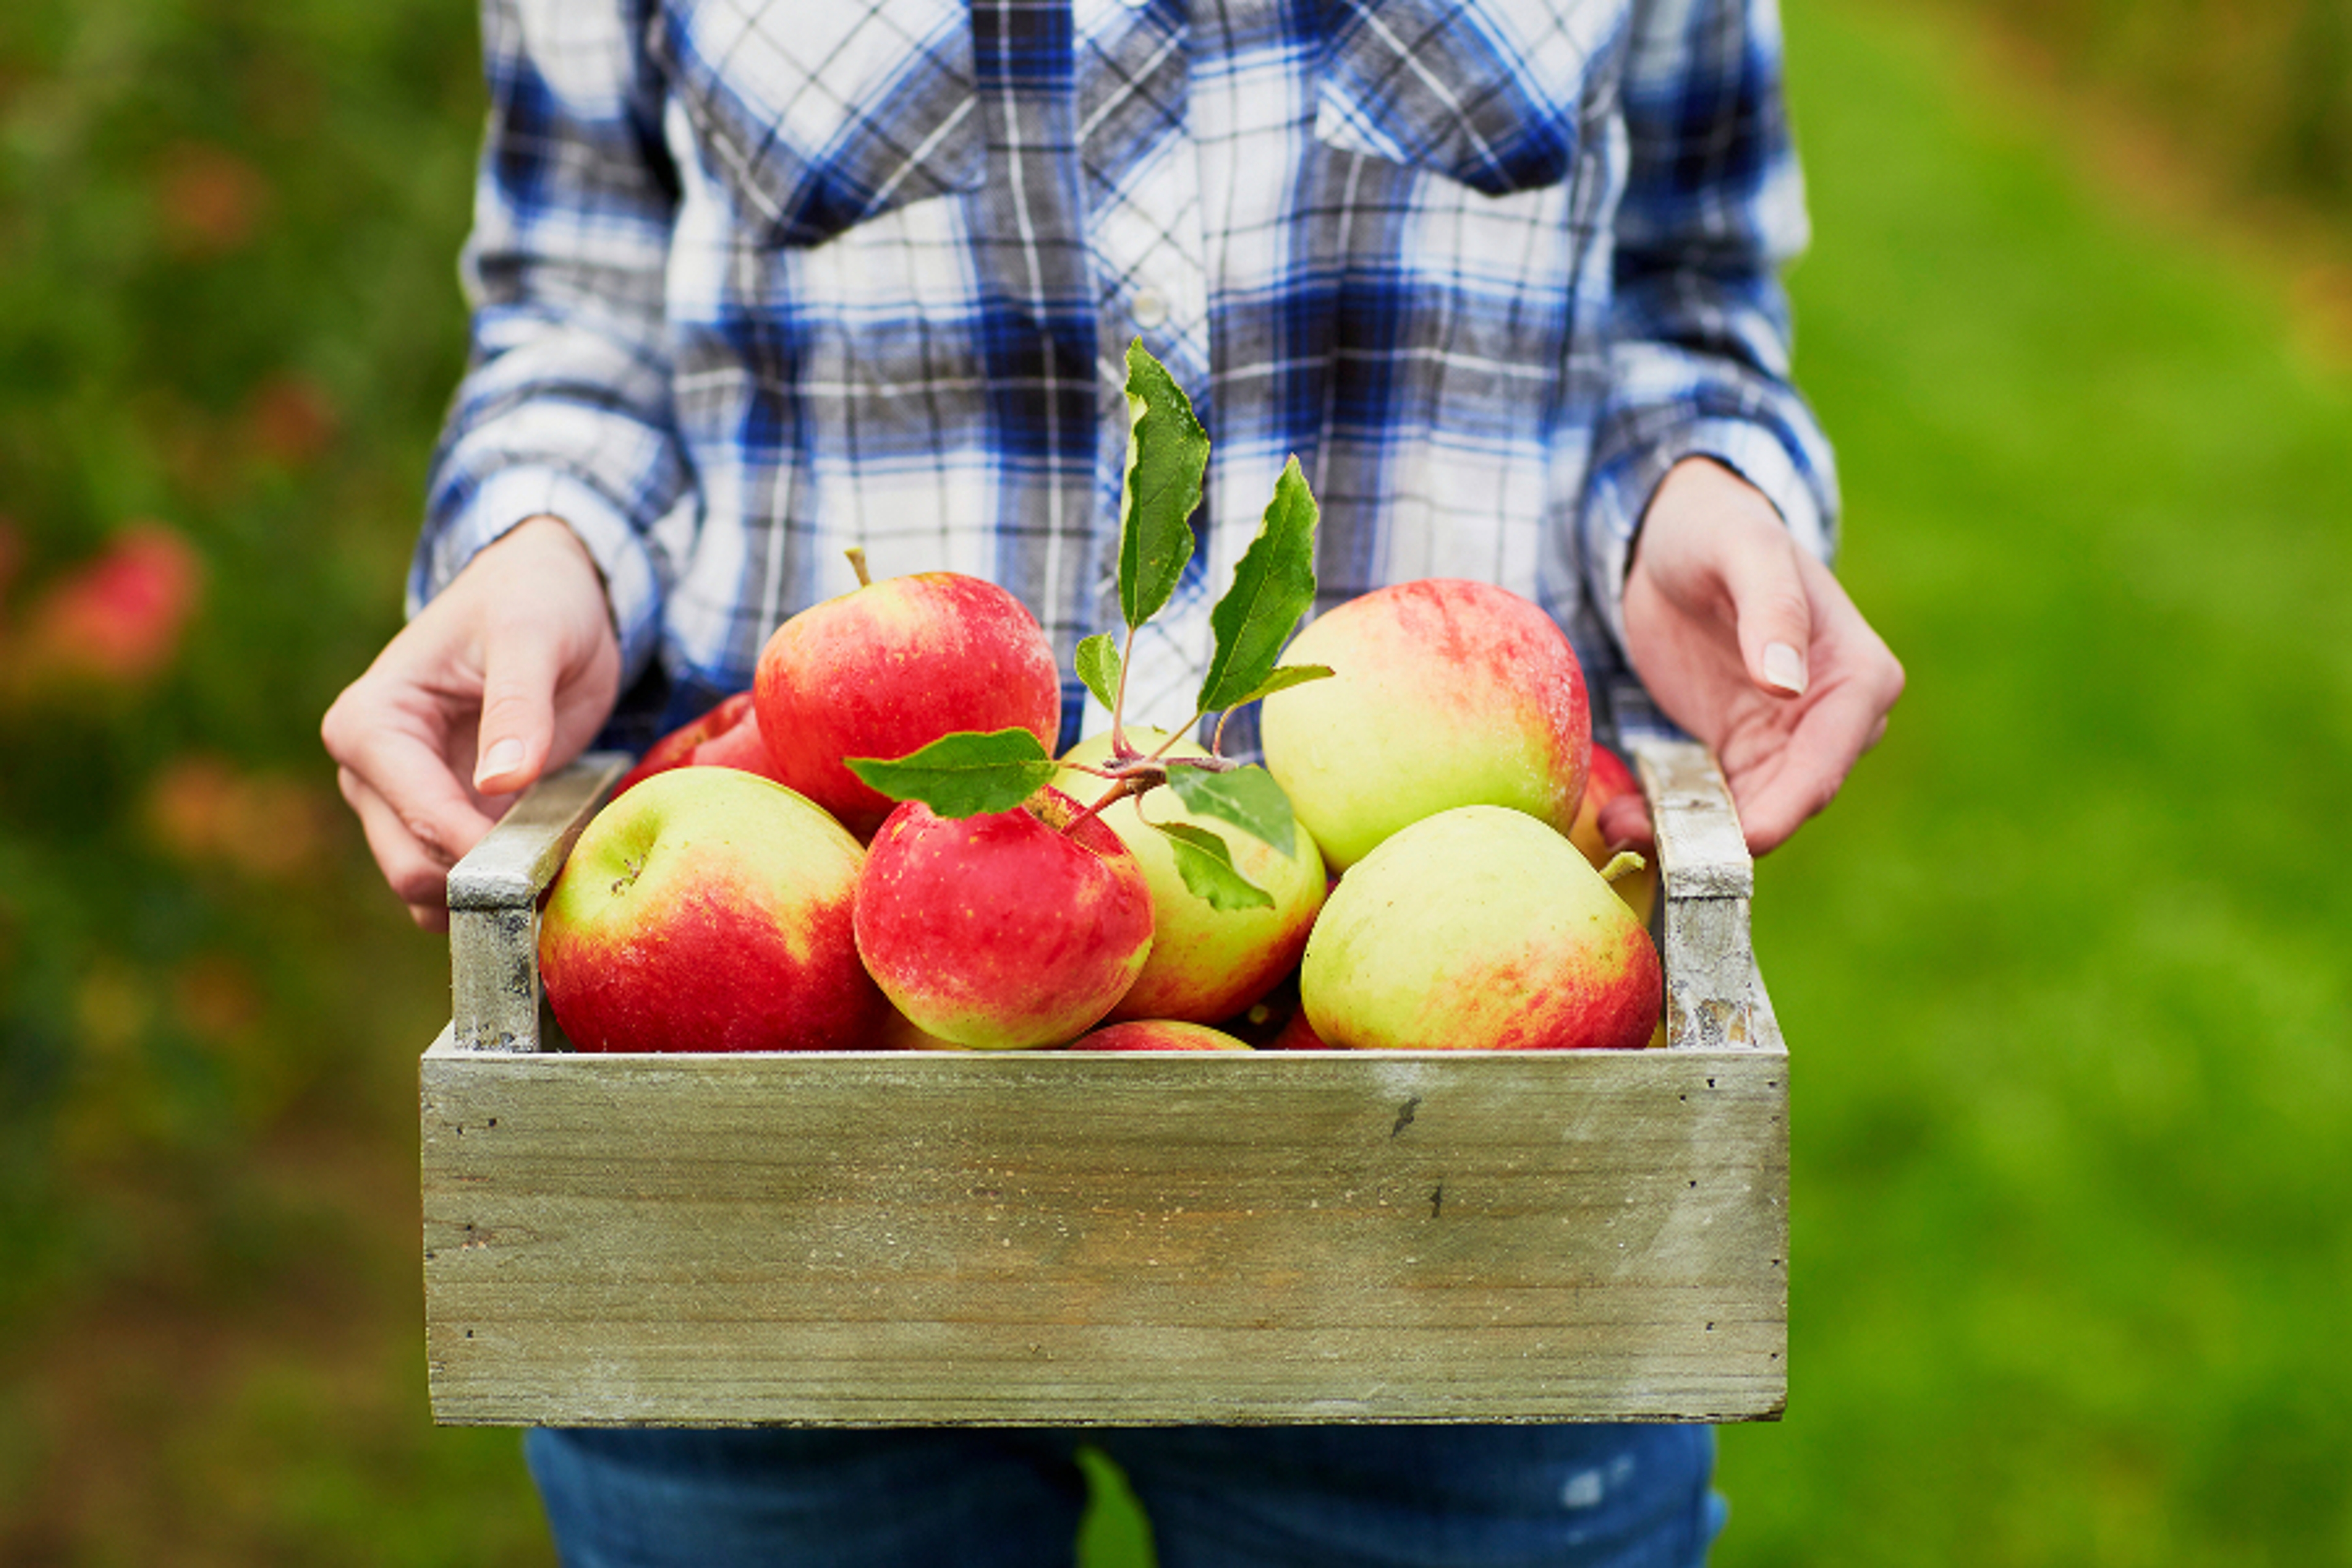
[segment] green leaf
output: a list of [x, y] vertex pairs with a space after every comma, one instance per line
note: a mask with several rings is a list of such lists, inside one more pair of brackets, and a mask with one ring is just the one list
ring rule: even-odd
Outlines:
[[1330, 667], [1318, 665], [1279, 666], [1254, 689], [1227, 704], [1227, 708], [1236, 708], [1286, 689], [1334, 676], [1335, 672]]
[[845, 765], [877, 792], [898, 801], [919, 800], [942, 817], [961, 817], [1015, 809], [1055, 776], [1058, 768], [1032, 731], [1017, 727], [989, 732], [956, 731], [898, 760], [849, 758]]
[[1296, 857], [1295, 817], [1292, 805], [1280, 784], [1264, 768], [1252, 765], [1221, 773], [1186, 764], [1181, 758], [1169, 758], [1168, 783], [1187, 812], [1231, 823], [1288, 857]]
[[1210, 443], [1185, 394], [1166, 369], [1136, 340], [1129, 350], [1129, 444], [1122, 498], [1118, 583], [1122, 615], [1130, 627], [1142, 626], [1171, 598], [1195, 547], [1189, 519], [1199, 505]]
[[1076, 670], [1081, 679], [1106, 710], [1116, 710], [1120, 679], [1121, 658], [1116, 641], [1110, 633], [1090, 636], [1078, 645], [1075, 657]]
[[1318, 507], [1295, 455], [1280, 473], [1257, 533], [1235, 568], [1234, 582], [1212, 612], [1214, 648], [1197, 706], [1213, 712], [1239, 705], [1268, 679], [1300, 616], [1313, 604], [1316, 589], [1314, 557]]
[[1229, 847], [1217, 833], [1192, 825], [1152, 822], [1149, 824], [1170, 839], [1178, 870], [1188, 890], [1221, 912], [1274, 906], [1272, 894], [1247, 880], [1234, 867]]

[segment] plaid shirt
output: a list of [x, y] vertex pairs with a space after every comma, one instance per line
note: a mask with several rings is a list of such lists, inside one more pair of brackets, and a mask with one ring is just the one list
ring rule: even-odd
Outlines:
[[863, 544], [878, 575], [950, 568], [1003, 582], [1036, 611], [1064, 659], [1088, 632], [1117, 627], [1116, 520], [1125, 454], [1124, 349], [1138, 335], [1189, 389], [1213, 442], [1192, 575], [1137, 649], [1129, 713], [1165, 725], [1183, 718], [1209, 650], [1208, 608], [1254, 532], [1285, 458], [1298, 455], [1322, 507], [1318, 563], [1324, 604], [1416, 575], [1483, 577], [1537, 599], [1567, 627], [1597, 677], [1619, 668], [1619, 593], [1635, 524], [1657, 480], [1684, 455], [1717, 457], [1765, 491], [1807, 548], [1828, 554], [1835, 489], [1827, 446], [1788, 380], [1788, 318], [1776, 272], [1805, 238], [1801, 189], [1782, 113], [1774, 0], [484, 0], [491, 113], [465, 273], [473, 306], [473, 358], [436, 458], [412, 605], [518, 521], [552, 511], [579, 531], [604, 572], [640, 719], [670, 724], [748, 684], [759, 648], [783, 616], [854, 585], [843, 550]]

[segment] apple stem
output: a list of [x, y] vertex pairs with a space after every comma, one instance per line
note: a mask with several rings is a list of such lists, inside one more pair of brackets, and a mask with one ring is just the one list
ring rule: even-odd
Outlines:
[[1644, 858], [1637, 852], [1631, 850], [1620, 850], [1601, 869], [1600, 873], [1604, 880], [1613, 885], [1622, 878], [1643, 870], [1646, 865]]
[[1116, 800], [1141, 794], [1160, 782], [1155, 778], [1139, 781], [1133, 777], [1121, 779], [1090, 805], [1084, 808], [1059, 829], [1065, 837], [1073, 835], [1081, 824], [1097, 817]]
[[845, 552], [861, 587], [871, 586], [871, 579], [864, 548], [860, 546], [851, 546]]

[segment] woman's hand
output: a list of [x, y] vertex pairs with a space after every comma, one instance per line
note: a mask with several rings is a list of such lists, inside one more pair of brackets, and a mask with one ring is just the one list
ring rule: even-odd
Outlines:
[[[1628, 650], [1634, 670], [1663, 713], [1717, 752], [1752, 853], [1759, 855], [1780, 845], [1835, 795], [1856, 760], [1880, 739], [1905, 683], [1904, 669], [1825, 567], [1797, 545], [1771, 503], [1731, 470], [1701, 458], [1678, 463], [1659, 488], [1645, 516], [1626, 581], [1623, 608]], [[1613, 802], [1599, 826], [1610, 842], [1654, 843], [1643, 802], [1634, 794]]]
[[340, 695], [322, 721], [322, 739], [338, 765], [341, 792], [358, 816], [380, 869], [421, 927], [446, 929], [446, 884], [448, 868], [485, 834], [516, 792], [583, 750], [607, 719], [617, 695], [621, 658], [600, 576], [583, 545], [559, 519], [529, 519], [483, 551], [390, 642], [366, 672]]

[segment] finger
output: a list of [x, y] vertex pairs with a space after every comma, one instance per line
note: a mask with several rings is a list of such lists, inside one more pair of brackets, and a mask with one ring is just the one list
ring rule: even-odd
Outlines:
[[352, 769], [339, 769], [338, 786], [360, 821], [365, 839], [385, 881], [422, 925], [426, 911], [445, 919], [447, 873], [453, 861], [412, 831], [404, 816]]
[[1823, 666], [1822, 680], [1800, 719], [1755, 780], [1740, 779], [1734, 791], [1751, 852], [1760, 855], [1782, 842], [1837, 795], [1854, 764], [1885, 732], [1889, 711], [1905, 689], [1903, 668], [1863, 617], [1828, 569], [1807, 557], [1801, 564], [1820, 633], [1816, 645]]
[[[355, 786], [344, 790], [355, 810], [372, 799], [383, 814], [370, 845], [396, 847], [403, 839], [414, 843], [419, 854], [446, 870], [489, 829], [492, 820], [468, 794], [455, 773], [435, 731], [436, 722], [404, 712], [396, 704], [371, 697], [356, 687], [331, 710], [324, 728], [330, 752]], [[391, 863], [379, 852], [378, 859], [388, 878], [409, 868], [408, 857], [396, 855]]]
[[1797, 546], [1778, 525], [1742, 534], [1724, 565], [1724, 579], [1733, 605], [1737, 638], [1743, 664], [1752, 683], [1765, 692], [1785, 697], [1802, 696], [1811, 686], [1811, 651], [1814, 645], [1813, 614]]
[[1595, 823], [1602, 841], [1612, 851], [1630, 848], [1648, 854], [1655, 850], [1654, 829], [1645, 799], [1638, 793], [1627, 793], [1612, 798], [1598, 812]]
[[[1748, 853], [1757, 857], [1779, 847], [1836, 798], [1861, 752], [1861, 731], [1847, 736], [1792, 736], [1780, 762], [1767, 775], [1745, 775], [1731, 782], [1731, 800], [1740, 815], [1740, 833], [1748, 841]], [[1832, 721], [1823, 709], [1815, 713]]]
[[483, 700], [473, 785], [481, 794], [510, 795], [534, 781], [544, 768], [553, 742], [555, 723], [554, 702], [561, 674], [559, 650], [543, 631], [509, 625], [493, 628], [484, 646]]

